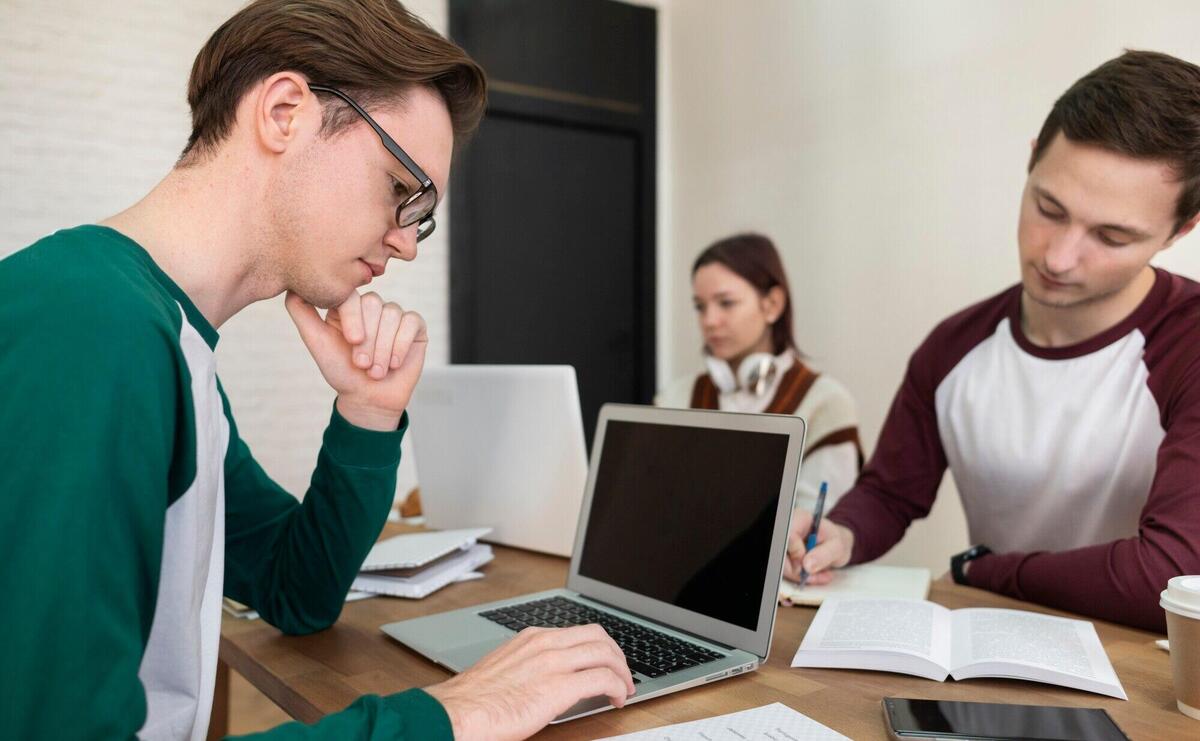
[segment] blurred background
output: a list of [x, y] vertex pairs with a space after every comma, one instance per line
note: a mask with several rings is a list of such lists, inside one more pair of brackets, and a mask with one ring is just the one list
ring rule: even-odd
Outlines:
[[[1052, 103], [1075, 79], [1126, 48], [1155, 49], [1200, 63], [1200, 6], [1188, 1], [1006, 0], [887, 2], [883, 0], [645, 0], [414, 0], [406, 5], [472, 52], [491, 75], [491, 109], [477, 137], [459, 152], [442, 222], [414, 263], [394, 267], [372, 288], [427, 317], [431, 339], [429, 363], [470, 362], [572, 363], [577, 368], [589, 438], [597, 407], [605, 401], [647, 402], [669, 380], [701, 371], [700, 338], [691, 306], [690, 263], [707, 243], [740, 230], [759, 230], [776, 240], [793, 283], [798, 341], [814, 366], [839, 378], [856, 397], [868, 455], [910, 354], [936, 321], [1017, 281], [1016, 216], [1030, 145]], [[211, 32], [243, 4], [238, 0], [0, 1], [0, 258], [55, 230], [104, 218], [136, 201], [170, 169], [190, 131], [185, 86], [192, 59]], [[220, 329], [219, 366], [243, 435], [268, 471], [297, 495], [307, 486], [332, 398], [278, 300], [255, 304]], [[945, 570], [948, 556], [967, 545], [961, 509], [949, 478], [935, 509], [884, 561]], [[1196, 238], [1189, 236], [1162, 256], [1161, 266], [1200, 278]], [[420, 482], [410, 455], [401, 466], [400, 497]], [[83, 362], [50, 345], [45, 362]]]

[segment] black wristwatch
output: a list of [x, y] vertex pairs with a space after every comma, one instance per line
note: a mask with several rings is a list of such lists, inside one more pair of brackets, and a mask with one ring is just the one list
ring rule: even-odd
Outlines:
[[951, 571], [954, 582], [961, 585], [967, 585], [968, 583], [964, 569], [964, 565], [969, 561], [973, 560], [992, 553], [991, 549], [984, 545], [976, 545], [966, 550], [951, 557]]

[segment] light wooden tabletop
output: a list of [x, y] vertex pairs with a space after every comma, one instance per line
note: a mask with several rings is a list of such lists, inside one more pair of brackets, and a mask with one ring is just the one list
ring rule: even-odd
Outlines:
[[[812, 608], [780, 608], [769, 661], [756, 672], [550, 727], [538, 734], [536, 739], [593, 739], [781, 702], [854, 739], [886, 739], [880, 703], [884, 696], [1104, 708], [1132, 739], [1200, 738], [1200, 724], [1175, 710], [1168, 655], [1153, 645], [1157, 635], [1096, 621], [1097, 630], [1130, 700], [1124, 701], [1032, 682], [983, 679], [940, 683], [918, 678], [877, 672], [789, 668], [789, 663], [816, 611]], [[567, 560], [496, 546], [496, 559], [484, 569], [485, 579], [454, 584], [421, 601], [381, 597], [348, 604], [334, 627], [311, 636], [289, 637], [262, 622], [224, 618], [220, 657], [293, 717], [309, 723], [346, 706], [364, 693], [387, 694], [444, 681], [448, 672], [385, 636], [378, 627], [385, 623], [565, 585]], [[1062, 614], [985, 592], [938, 581], [932, 588], [930, 599], [951, 608], [978, 606], [1010, 607]], [[389, 525], [385, 535], [403, 531], [399, 526]]]

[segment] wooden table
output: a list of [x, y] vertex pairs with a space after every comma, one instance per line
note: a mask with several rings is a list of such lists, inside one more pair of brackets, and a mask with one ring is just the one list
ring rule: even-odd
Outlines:
[[[780, 608], [770, 658], [757, 672], [547, 728], [536, 739], [591, 739], [747, 709], [779, 701], [852, 738], [886, 739], [880, 703], [883, 696], [1105, 708], [1131, 739], [1200, 738], [1200, 724], [1175, 710], [1168, 655], [1154, 646], [1155, 634], [1096, 621], [1096, 628], [1130, 701], [1028, 682], [982, 679], [943, 683], [902, 675], [861, 671], [789, 668], [789, 663], [816, 611], [810, 608]], [[224, 617], [220, 658], [295, 718], [309, 723], [346, 706], [365, 693], [387, 694], [443, 681], [448, 672], [382, 634], [380, 624], [565, 585], [567, 560], [496, 546], [496, 559], [484, 569], [484, 580], [454, 584], [425, 599], [417, 601], [382, 597], [348, 604], [336, 626], [318, 634], [291, 638], [258, 620], [250, 622]], [[977, 590], [939, 581], [932, 588], [930, 599], [951, 608], [975, 606], [1014, 607], [1053, 614], [1060, 613]], [[401, 527], [389, 525], [385, 535], [401, 532]]]

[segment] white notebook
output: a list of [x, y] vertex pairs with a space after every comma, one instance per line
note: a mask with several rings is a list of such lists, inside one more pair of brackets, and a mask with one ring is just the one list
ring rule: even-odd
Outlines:
[[469, 549], [478, 539], [491, 532], [491, 528], [476, 528], [470, 529], [422, 532], [398, 535], [379, 542], [369, 552], [360, 570], [365, 572], [398, 569], [417, 569], [455, 552]]
[[928, 595], [931, 581], [930, 569], [867, 564], [832, 570], [833, 578], [830, 584], [821, 586], [807, 585], [802, 588], [797, 583], [785, 580], [780, 585], [780, 598], [790, 600], [793, 604], [805, 606], [819, 606], [826, 598], [835, 597], [864, 596], [895, 598], [925, 599]]
[[958, 680], [980, 677], [1023, 679], [1068, 687], [1124, 699], [1128, 699], [1091, 622], [1007, 609], [975, 608], [952, 610], [924, 600], [860, 598], [830, 598], [821, 605], [793, 660], [792, 667], [863, 669], [904, 673], [944, 682], [948, 675]]
[[451, 583], [460, 580], [467, 574], [493, 559], [493, 553], [490, 546], [483, 544], [475, 544], [468, 549], [443, 558], [425, 568], [405, 576], [383, 575], [376, 573], [360, 573], [352, 585], [352, 589], [371, 593], [417, 599], [422, 598]]

